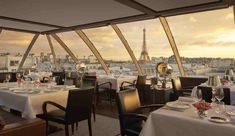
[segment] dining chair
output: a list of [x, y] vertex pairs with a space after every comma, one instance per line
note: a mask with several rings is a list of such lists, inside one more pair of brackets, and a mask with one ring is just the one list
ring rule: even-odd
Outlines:
[[95, 122], [96, 120], [96, 97], [97, 83], [97, 77], [95, 76], [84, 76], [82, 79], [81, 89], [82, 88], [84, 88], [93, 87], [94, 89], [92, 104], [92, 108], [93, 118]]
[[176, 79], [171, 79], [173, 91], [173, 95], [174, 95], [172, 99], [175, 100], [177, 100], [179, 96], [190, 96], [192, 91], [192, 87], [188, 88], [184, 87], [183, 88], [180, 80], [180, 78], [174, 78]]
[[107, 100], [111, 103], [112, 103], [112, 92], [115, 91], [116, 93], [116, 90], [112, 90], [112, 83], [108, 81], [109, 82], [104, 82], [100, 83], [97, 85], [96, 98], [96, 103], [97, 105], [100, 101], [101, 103], [101, 97], [102, 95], [103, 97], [102, 99]]
[[[41, 83], [49, 83], [50, 81], [50, 77], [43, 77], [43, 80], [42, 78]], [[32, 80], [31, 79], [31, 81], [32, 81]]]
[[[42, 119], [46, 121], [46, 127], [48, 132], [48, 121], [50, 121], [65, 125], [65, 136], [69, 136], [69, 131], [68, 126], [71, 125], [72, 125], [72, 134], [74, 130], [73, 127], [73, 125], [79, 121], [88, 120], [89, 135], [92, 136], [91, 119], [91, 111], [92, 103], [94, 88], [93, 87], [89, 88], [77, 89], [69, 90], [67, 102], [67, 106], [65, 107], [54, 102], [50, 101], [48, 101], [44, 102], [42, 106], [43, 112], [42, 114], [37, 114], [37, 117]], [[49, 112], [47, 110], [47, 106], [50, 105], [51, 105], [57, 108], [59, 109]]]
[[[202, 100], [203, 98], [206, 102], [210, 102], [211, 104], [212, 100], [211, 102], [212, 96], [212, 88], [210, 87], [199, 86], [196, 88], [201, 89], [202, 96]], [[228, 88], [223, 88], [224, 94], [224, 99], [222, 100], [226, 105], [230, 105], [231, 104], [230, 95], [230, 89]]]
[[137, 88], [139, 93], [141, 103], [145, 103], [146, 102], [146, 98], [145, 97], [147, 96], [146, 92], [147, 94], [146, 81], [147, 75], [138, 75], [137, 80], [132, 81], [134, 82], [123, 81], [121, 84], [120, 91], [129, 89], [133, 88]]
[[131, 136], [138, 136], [141, 130], [143, 125], [144, 125], [143, 122], [147, 120], [147, 116], [141, 111], [144, 109], [151, 109], [149, 110], [157, 109], [165, 105], [161, 104], [157, 104], [141, 106], [141, 105], [138, 92], [136, 88], [132, 88], [134, 89], [124, 90], [117, 93], [117, 104], [119, 116], [120, 128], [121, 132], [121, 136], [126, 136], [124, 135]]
[[56, 81], [54, 81], [58, 84], [56, 85], [64, 85], [65, 77], [65, 71], [61, 71], [63, 72], [52, 72], [52, 76], [54, 77]]

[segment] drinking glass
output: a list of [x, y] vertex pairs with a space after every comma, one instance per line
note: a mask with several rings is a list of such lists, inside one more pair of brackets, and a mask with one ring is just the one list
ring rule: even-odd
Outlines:
[[221, 103], [221, 101], [224, 97], [224, 92], [222, 87], [217, 87], [215, 93], [215, 97], [218, 101], [220, 105]]
[[193, 97], [196, 102], [198, 102], [202, 100], [202, 90], [197, 88], [196, 92], [194, 97]]
[[11, 78], [11, 76], [12, 75], [8, 74], [6, 75], [6, 79], [5, 79], [7, 83], [7, 87], [9, 87], [9, 82]]
[[8, 74], [7, 73], [6, 78], [7, 83], [10, 81], [11, 77], [11, 76], [12, 75]]

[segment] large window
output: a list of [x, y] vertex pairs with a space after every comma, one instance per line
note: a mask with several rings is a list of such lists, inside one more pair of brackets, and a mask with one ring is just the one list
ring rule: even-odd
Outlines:
[[234, 56], [235, 46], [235, 28], [232, 8], [228, 8], [226, 9], [218, 10], [178, 16], [172, 17], [167, 18], [173, 34], [182, 59], [183, 64], [185, 69], [189, 75], [207, 76], [208, 75], [219, 75], [223, 76], [226, 69], [234, 68], [234, 62], [235, 54]]
[[[174, 76], [179, 75], [179, 71], [176, 63], [171, 61], [171, 59], [173, 55], [171, 48], [164, 31], [158, 19], [151, 19], [153, 20], [148, 20], [129, 23], [127, 23], [119, 25], [119, 26], [129, 43], [131, 48], [133, 51], [140, 64], [143, 71], [143, 72], [149, 76], [155, 76], [156, 74], [155, 68], [158, 63], [163, 61], [166, 62], [171, 63], [169, 64], [173, 67], [174, 73], [173, 77]], [[150, 60], [148, 61], [143, 61], [143, 59], [140, 59], [141, 57], [142, 52], [144, 51], [143, 47], [144, 41], [144, 37], [143, 33], [145, 28], [145, 34], [146, 40], [145, 40], [147, 52]]]
[[0, 72], [12, 72], [17, 70], [19, 65], [19, 63], [21, 60], [25, 51], [30, 43], [33, 36], [32, 34], [22, 33], [10, 31], [7, 31], [3, 30], [0, 36]]
[[103, 58], [104, 59], [106, 64], [108, 65], [110, 70], [112, 74], [118, 75], [122, 74], [123, 75], [137, 75], [138, 73], [135, 66], [132, 61], [129, 54], [124, 46], [121, 42], [114, 30], [109, 26], [107, 27], [105, 27], [90, 29], [85, 30], [85, 32], [90, 39], [94, 44], [94, 45], [100, 53]]

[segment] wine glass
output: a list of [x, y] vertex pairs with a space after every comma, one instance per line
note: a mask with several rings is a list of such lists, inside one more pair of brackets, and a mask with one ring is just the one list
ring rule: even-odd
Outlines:
[[202, 90], [197, 88], [194, 98], [195, 101], [198, 102], [202, 100]]
[[7, 83], [8, 88], [9, 86], [9, 82], [11, 78], [11, 76], [12, 75], [8, 74], [6, 75], [6, 79], [5, 79]]
[[222, 87], [217, 87], [215, 93], [215, 97], [218, 101], [220, 105], [221, 101], [224, 97], [224, 92]]
[[7, 83], [10, 81], [11, 77], [11, 76], [12, 75], [8, 74], [7, 73], [6, 78]]

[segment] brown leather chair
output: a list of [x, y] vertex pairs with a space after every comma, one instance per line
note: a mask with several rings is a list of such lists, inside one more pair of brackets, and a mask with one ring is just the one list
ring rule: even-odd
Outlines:
[[146, 121], [147, 117], [146, 115], [142, 114], [141, 110], [144, 109], [148, 108], [151, 109], [155, 108], [159, 108], [163, 106], [162, 104], [155, 104], [151, 105], [141, 106], [138, 92], [136, 88], [133, 89], [125, 90], [124, 90], [117, 93], [117, 103], [119, 115], [120, 126], [121, 132], [121, 136], [127, 135], [128, 136], [138, 136], [141, 130], [143, 125], [143, 121]]
[[[202, 99], [203, 99], [207, 102], [213, 102], [211, 101], [212, 97], [212, 88], [210, 87], [206, 87], [198, 86], [198, 89], [201, 89], [202, 93]], [[226, 105], [230, 105], [231, 104], [230, 97], [230, 89], [228, 88], [223, 88], [224, 94], [224, 99], [222, 100]]]
[[175, 100], [178, 99], [179, 96], [190, 96], [192, 91], [193, 87], [182, 87], [181, 83], [180, 78], [176, 78], [171, 80], [173, 89], [173, 98], [171, 99]]
[[95, 110], [96, 112], [96, 95], [95, 97], [97, 90], [97, 77], [95, 76], [84, 76], [84, 78], [82, 80], [82, 84], [81, 88], [85, 88], [92, 87], [94, 88], [94, 91], [92, 105], [92, 109], [94, 121], [96, 120], [96, 116], [94, 115], [96, 115]]
[[103, 96], [102, 98], [109, 101], [111, 104], [112, 102], [112, 92], [114, 91], [116, 94], [116, 90], [112, 90], [112, 83], [110, 82], [101, 82], [103, 83], [99, 83], [97, 86], [96, 95], [97, 99], [96, 100], [97, 105], [101, 100], [101, 97], [99, 96]]
[[147, 75], [138, 75], [137, 80], [134, 80], [134, 82], [123, 81], [121, 84], [120, 90], [125, 90], [133, 88], [137, 88], [139, 93], [141, 103], [142, 103], [146, 102], [146, 98], [145, 98], [147, 90], [146, 92], [146, 81]]
[[56, 81], [57, 85], [64, 85], [65, 77], [65, 71], [61, 71], [63, 72], [52, 72], [52, 76], [56, 78]]
[[[72, 132], [74, 131], [73, 127], [73, 123], [74, 124], [80, 121], [87, 120], [88, 120], [89, 134], [91, 136], [92, 136], [91, 123], [91, 111], [92, 103], [94, 88], [86, 88], [82, 89], [78, 89], [70, 90], [68, 96], [67, 105], [68, 106], [64, 107], [54, 102], [50, 101], [48, 101], [44, 102], [42, 107], [43, 109], [43, 114], [38, 114], [37, 117], [42, 119], [46, 120], [46, 125], [48, 128], [48, 121], [51, 121], [66, 125], [65, 126], [65, 135], [68, 136], [69, 136], [69, 132], [68, 127], [70, 125], [72, 125]], [[56, 107], [59, 109], [51, 112], [47, 112], [47, 105], [51, 105]]]

